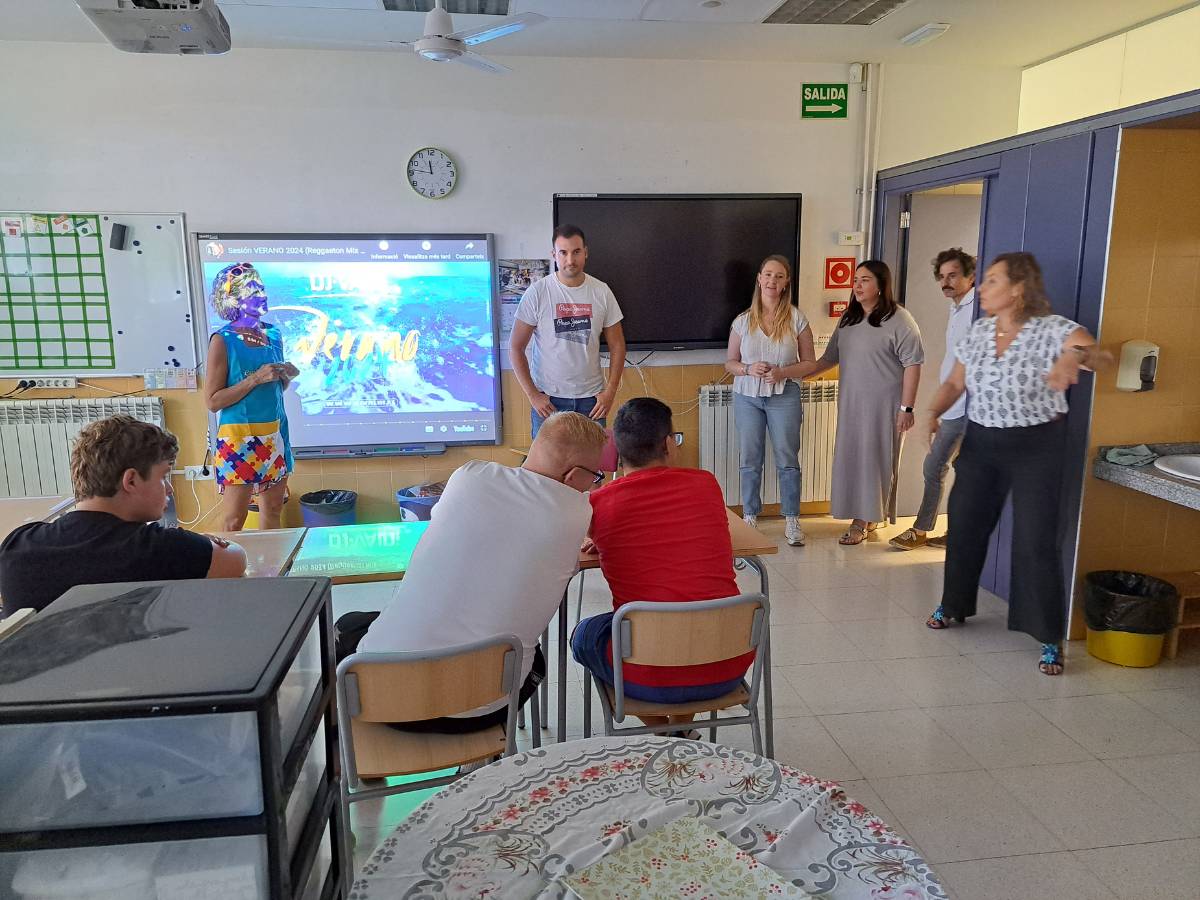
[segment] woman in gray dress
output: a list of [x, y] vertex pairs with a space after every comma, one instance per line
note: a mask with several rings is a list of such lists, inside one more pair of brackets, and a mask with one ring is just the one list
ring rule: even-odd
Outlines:
[[856, 268], [852, 297], [820, 360], [805, 366], [807, 375], [816, 375], [838, 364], [840, 385], [830, 514], [853, 520], [838, 542], [844, 545], [859, 545], [881, 520], [894, 515], [894, 484], [903, 434], [914, 425], [913, 413], [924, 355], [919, 330], [914, 318], [894, 301], [889, 267], [881, 261], [867, 260]]

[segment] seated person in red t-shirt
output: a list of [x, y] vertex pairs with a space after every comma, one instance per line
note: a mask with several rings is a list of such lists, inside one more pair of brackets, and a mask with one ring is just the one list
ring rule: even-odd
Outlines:
[[178, 451], [177, 437], [158, 427], [121, 414], [91, 423], [80, 431], [71, 451], [70, 469], [76, 504], [74, 510], [53, 521], [30, 523], [15, 529], [0, 545], [0, 597], [5, 615], [25, 606], [39, 611], [76, 585], [185, 579], [241, 577], [246, 567], [246, 554], [240, 546], [218, 538], [158, 524], [167, 509], [172, 492], [170, 476]]
[[[658, 400], [645, 397], [629, 400], [618, 412], [613, 423], [614, 438], [626, 475], [590, 494], [592, 509], [591, 537], [613, 597], [614, 610], [631, 601], [677, 602], [727, 598], [740, 594], [732, 566], [732, 546], [722, 492], [714, 476], [707, 471], [671, 466], [676, 450], [670, 409]], [[707, 665], [666, 667], [627, 664], [623, 667], [626, 696], [655, 703], [678, 703], [718, 697], [735, 689], [753, 660], [753, 653]], [[612, 685], [611, 612], [580, 621], [570, 641], [575, 658], [600, 680]], [[691, 722], [692, 715], [643, 718], [647, 725]]]

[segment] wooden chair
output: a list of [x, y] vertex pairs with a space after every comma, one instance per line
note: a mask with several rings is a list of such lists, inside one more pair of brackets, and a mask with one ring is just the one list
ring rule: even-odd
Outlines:
[[[614, 722], [622, 722], [626, 716], [672, 716], [709, 712], [709, 739], [715, 741], [717, 727], [750, 724], [755, 753], [763, 754], [758, 698], [762, 672], [762, 650], [769, 624], [769, 604], [764, 595], [756, 593], [718, 600], [675, 602], [635, 602], [622, 605], [614, 614], [611, 625], [614, 677], [612, 686], [593, 678], [585, 668], [584, 699], [584, 734], [590, 736], [590, 682], [594, 679], [604, 716], [605, 735], [678, 732], [679, 724], [615, 728]], [[625, 665], [682, 666], [702, 665], [740, 656], [755, 650], [754, 661], [746, 679], [734, 690], [716, 699], [670, 704], [653, 703], [626, 697], [623, 674]], [[745, 714], [718, 718], [718, 711], [739, 707], [745, 708]]]
[[[362, 780], [423, 773], [513, 754], [522, 674], [523, 647], [519, 638], [511, 634], [435, 651], [412, 651], [388, 653], [354, 653], [337, 666], [336, 687], [342, 766], [340, 793], [344, 822], [347, 895], [354, 880], [353, 850], [350, 826], [350, 804], [359, 800], [379, 798], [448, 784], [460, 777], [457, 773], [398, 785], [366, 787]], [[507, 697], [507, 729], [498, 726], [461, 735], [410, 733], [391, 728], [389, 723], [418, 721], [461, 714]]]

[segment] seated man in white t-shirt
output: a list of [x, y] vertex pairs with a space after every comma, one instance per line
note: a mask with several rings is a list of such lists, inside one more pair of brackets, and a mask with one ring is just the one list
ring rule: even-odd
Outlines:
[[[337, 622], [339, 659], [355, 651], [386, 652], [441, 649], [508, 633], [519, 635], [524, 647], [522, 705], [545, 677], [545, 661], [536, 643], [560, 604], [566, 586], [576, 570], [581, 544], [590, 524], [591, 508], [586, 493], [603, 478], [598, 465], [608, 437], [601, 427], [580, 414], [567, 412], [548, 417], [521, 468], [513, 468], [494, 462], [472, 461], [455, 470], [433, 511], [430, 525], [415, 549], [408, 569], [383, 613], [347, 613]], [[501, 701], [460, 716], [397, 724], [402, 730], [461, 734], [506, 723], [506, 703]]]
[[[519, 302], [510, 342], [510, 357], [514, 375], [531, 404], [531, 432], [535, 438], [546, 417], [557, 411], [575, 411], [602, 423], [612, 406], [622, 375], [626, 351], [621, 321], [623, 316], [609, 285], [585, 273], [587, 247], [583, 231], [574, 225], [560, 225], [554, 230], [553, 243], [556, 271], [532, 284]], [[601, 370], [599, 349], [601, 333], [607, 343], [610, 359], [607, 384]], [[532, 340], [531, 362], [525, 357]]]

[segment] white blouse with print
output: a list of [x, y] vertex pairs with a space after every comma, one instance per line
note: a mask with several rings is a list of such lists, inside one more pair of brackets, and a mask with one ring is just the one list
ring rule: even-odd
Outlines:
[[956, 357], [964, 365], [968, 398], [967, 414], [971, 422], [987, 427], [1025, 427], [1048, 423], [1068, 412], [1066, 392], [1050, 389], [1045, 378], [1061, 354], [1066, 337], [1082, 326], [1062, 316], [1047, 315], [1030, 318], [1026, 321], [1002, 356], [996, 357], [996, 321], [994, 317], [980, 318], [954, 349]]
[[[758, 328], [750, 335], [748, 325], [748, 312], [743, 312], [734, 321], [730, 329], [740, 337], [740, 363], [765, 362], [778, 367], [792, 365], [799, 361], [798, 335], [810, 325], [804, 314], [798, 308], [792, 307], [792, 333], [780, 341], [773, 341]], [[769, 385], [763, 378], [747, 375], [737, 375], [732, 382], [735, 393], [753, 397], [765, 397], [782, 394], [788, 380]]]

